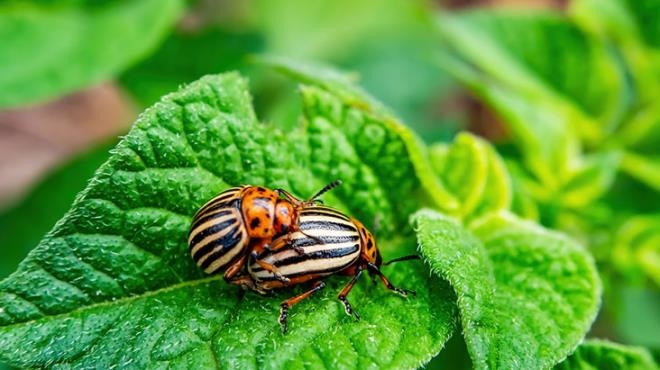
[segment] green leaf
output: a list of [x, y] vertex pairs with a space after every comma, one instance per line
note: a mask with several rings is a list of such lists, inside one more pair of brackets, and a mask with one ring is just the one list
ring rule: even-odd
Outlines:
[[561, 201], [563, 206], [573, 208], [580, 208], [590, 204], [600, 197], [609, 190], [613, 183], [618, 169], [621, 156], [619, 152], [613, 151], [603, 151], [585, 157], [582, 163], [573, 172], [573, 174], [564, 185], [561, 195]]
[[432, 146], [429, 151], [431, 162], [435, 172], [447, 188], [460, 202], [460, 209], [457, 214], [460, 218], [475, 217], [490, 212], [509, 209], [511, 202], [511, 186], [509, 176], [502, 160], [491, 145], [485, 141], [469, 133], [459, 133], [452, 144], [447, 147], [441, 144]]
[[[410, 165], [403, 169], [372, 167], [367, 150], [378, 150], [384, 163], [405, 163], [397, 135], [388, 130], [388, 125], [343, 103], [335, 96], [312, 87], [303, 88], [304, 102], [314, 101], [306, 131], [283, 133], [258, 122], [252, 108], [246, 81], [236, 74], [210, 75], [166, 97], [142, 114], [129, 134], [125, 136], [64, 217], [19, 266], [18, 271], [0, 283], [0, 359], [18, 367], [89, 367], [276, 368], [301, 366], [359, 368], [371, 365], [387, 368], [409, 368], [419, 366], [436, 355], [454, 330], [453, 294], [446, 284], [434, 282], [420, 262], [403, 263], [384, 271], [395, 284], [417, 289], [417, 296], [406, 300], [393, 295], [383, 288], [358, 283], [350, 299], [363, 318], [359, 323], [346, 316], [334, 296], [347, 279], [330, 278], [327, 289], [294, 309], [290, 321], [290, 335], [282, 336], [277, 320], [279, 302], [295, 293], [288, 291], [271, 298], [249, 292], [239, 299], [237, 288], [225, 284], [220, 276], [205, 277], [188, 255], [186, 237], [191, 216], [204, 201], [229, 186], [246, 183], [288, 188], [295, 194], [306, 196], [339, 174], [346, 184], [327, 195], [325, 203], [349, 210], [351, 214], [381, 215], [396, 227], [404, 228], [397, 213], [417, 202], [399, 196], [395, 205], [386, 185], [391, 180], [410, 190], [418, 181]], [[414, 248], [414, 240], [385, 238], [379, 241], [386, 260]], [[383, 134], [358, 144], [344, 132], [354, 124], [369, 124]], [[338, 163], [335, 154], [342, 153], [344, 162]]]
[[[380, 141], [386, 131], [391, 131], [400, 143], [398, 150], [405, 152], [413, 167], [414, 177], [420, 181], [425, 196], [436, 207], [450, 213], [455, 212], [459, 206], [458, 202], [444, 187], [437, 177], [432, 174], [432, 167], [422, 141], [376, 100], [362, 89], [354, 85], [350, 76], [323, 65], [303, 62], [281, 57], [267, 56], [259, 60], [302, 82], [312, 84], [333, 94], [340, 98], [342, 103], [352, 107], [354, 112], [360, 115], [366, 114], [372, 116], [382, 123], [384, 129], [377, 129], [362, 131], [359, 137], [362, 141], [355, 143], [363, 147], [373, 161], [376, 168], [381, 166], [385, 167], [388, 163], [377, 163], [387, 158], [380, 158], [376, 147], [370, 147], [370, 140]], [[328, 109], [328, 114], [332, 113], [336, 120], [343, 119], [338, 110]], [[315, 101], [308, 101], [306, 106], [315, 105]], [[395, 186], [389, 189], [399, 188]]]
[[617, 125], [627, 105], [623, 75], [618, 65], [603, 45], [596, 42], [560, 15], [549, 12], [517, 12], [510, 10], [491, 10], [442, 15], [437, 22], [440, 33], [448, 50], [440, 57], [442, 65], [502, 117], [523, 154], [527, 167], [550, 191], [557, 191], [570, 174], [570, 161], [579, 151], [578, 138], [584, 138], [588, 143], [599, 144], [604, 135]]
[[183, 8], [182, 0], [139, 0], [135, 1], [107, 1], [97, 6], [47, 6], [34, 3], [8, 3], [0, 6], [0, 38], [3, 44], [0, 50], [0, 107], [10, 107], [38, 102], [77, 90], [111, 78], [143, 57], [153, 49], [177, 19]]
[[628, 151], [623, 153], [621, 165], [621, 169], [626, 172], [631, 176], [657, 191], [660, 191], [660, 156], [648, 156], [640, 155], [630, 151]]
[[650, 353], [646, 349], [638, 347], [626, 346], [602, 340], [589, 340], [582, 343], [573, 354], [555, 368], [558, 370], [576, 370], [609, 369], [648, 370], [659, 369]]
[[660, 338], [657, 334], [660, 330], [660, 318], [657, 314], [660, 310], [660, 296], [656, 287], [640, 288], [628, 285], [619, 290], [613, 292], [616, 294], [610, 299], [617, 310], [614, 325], [619, 336], [625, 343], [647, 347], [656, 349], [660, 348]]
[[582, 27], [603, 38], [614, 41], [628, 65], [634, 82], [637, 98], [644, 103], [654, 103], [659, 90], [658, 85], [660, 78], [660, 32], [657, 27], [656, 15], [660, 9], [660, 4], [655, 0], [580, 0], [571, 2], [569, 13]]
[[467, 346], [475, 368], [523, 368], [527, 369], [546, 368], [555, 364], [572, 352], [585, 335], [596, 315], [600, 302], [600, 282], [592, 259], [580, 246], [563, 235], [546, 230], [532, 223], [522, 221], [507, 213], [495, 214], [474, 223], [472, 231], [467, 230], [455, 220], [429, 210], [423, 210], [412, 216], [417, 232], [420, 251], [435, 273], [448, 281], [456, 292], [460, 317]]
[[660, 214], [653, 214], [649, 215], [639, 215], [628, 219], [618, 230], [612, 251], [611, 262], [626, 278], [630, 282], [639, 285], [647, 278], [654, 282], [656, 286], [660, 286]]

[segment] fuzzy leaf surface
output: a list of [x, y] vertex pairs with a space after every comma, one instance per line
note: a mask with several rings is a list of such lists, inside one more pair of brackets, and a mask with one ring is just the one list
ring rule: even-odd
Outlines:
[[600, 282], [593, 262], [587, 252], [574, 242], [560, 234], [548, 231], [534, 224], [522, 221], [507, 213], [494, 214], [474, 223], [471, 231], [452, 219], [430, 210], [421, 210], [413, 216], [418, 238], [420, 251], [435, 273], [450, 282], [455, 291], [466, 344], [476, 369], [508, 369], [512, 368], [541, 369], [553, 366], [572, 352], [585, 335], [597, 312], [600, 301]]

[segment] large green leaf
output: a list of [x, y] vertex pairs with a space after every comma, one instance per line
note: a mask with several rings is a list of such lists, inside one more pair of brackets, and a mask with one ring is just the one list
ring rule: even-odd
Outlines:
[[522, 152], [528, 167], [550, 192], [558, 190], [566, 179], [572, 176], [571, 160], [579, 151], [578, 136], [595, 145], [601, 142], [603, 136], [618, 124], [627, 105], [624, 78], [619, 66], [602, 44], [597, 43], [560, 15], [548, 12], [517, 12], [510, 10], [476, 11], [441, 15], [437, 23], [447, 51], [440, 60], [443, 66], [461, 81], [501, 116]]
[[610, 369], [645, 370], [659, 369], [657, 365], [648, 351], [644, 348], [625, 346], [602, 340], [589, 340], [581, 344], [574, 353], [559, 365], [554, 368], [558, 370], [577, 370]]
[[[121, 141], [70, 210], [10, 277], [0, 283], [0, 360], [22, 367], [66, 366], [139, 368], [168, 366], [188, 368], [211, 367], [230, 368], [335, 367], [360, 368], [370, 365], [391, 368], [409, 368], [421, 365], [437, 354], [454, 329], [454, 297], [447, 284], [432, 281], [422, 263], [413, 262], [385, 269], [393, 282], [417, 290], [417, 296], [406, 300], [388, 293], [385, 289], [358, 284], [350, 299], [363, 318], [359, 323], [346, 316], [334, 296], [344, 281], [332, 278], [324, 292], [292, 309], [289, 335], [282, 336], [276, 318], [280, 301], [294, 292], [284, 292], [276, 297], [262, 297], [250, 292], [240, 299], [236, 288], [223, 283], [221, 277], [205, 277], [188, 256], [186, 236], [192, 214], [209, 197], [231, 185], [250, 183], [286, 188], [303, 197], [338, 176], [346, 183], [326, 196], [326, 204], [337, 205], [369, 223], [378, 217], [399, 229], [407, 228], [402, 213], [418, 204], [412, 198], [392, 197], [390, 183], [411, 191], [420, 185], [412, 165], [406, 158], [398, 131], [369, 113], [347, 105], [329, 91], [312, 86], [303, 87], [307, 129], [285, 134], [256, 121], [245, 80], [236, 74], [208, 76], [168, 96], [141, 115], [131, 132]], [[388, 238], [380, 243], [386, 259], [414, 248], [413, 240]], [[373, 135], [349, 137], [354, 124]], [[373, 163], [376, 153], [383, 162]]]
[[76, 6], [70, 5], [52, 6], [21, 2], [10, 2], [0, 6], [0, 66], [0, 108], [37, 102], [95, 84], [112, 77], [151, 51], [177, 19], [183, 7], [182, 0], [138, 0], [134, 1], [105, 1], [101, 4]]
[[509, 369], [513, 368], [538, 369], [551, 367], [572, 352], [585, 335], [596, 315], [600, 302], [600, 282], [592, 259], [584, 249], [563, 235], [546, 230], [532, 223], [522, 221], [506, 213], [494, 214], [476, 222], [471, 232], [454, 220], [430, 210], [421, 210], [412, 217], [416, 227], [420, 251], [435, 273], [448, 281], [456, 292], [459, 311], [467, 347], [475, 367], [479, 369], [494, 368]]

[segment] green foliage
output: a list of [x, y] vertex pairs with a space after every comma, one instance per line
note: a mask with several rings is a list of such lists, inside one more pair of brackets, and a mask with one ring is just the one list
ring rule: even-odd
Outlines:
[[78, 7], [68, 6], [52, 7], [29, 3], [10, 3], [0, 6], [0, 39], [4, 40], [0, 52], [0, 107], [8, 107], [37, 102], [96, 84], [115, 75], [142, 57], [154, 47], [177, 18], [182, 9], [182, 2], [178, 0], [159, 1], [155, 0], [109, 1], [96, 7]]
[[422, 210], [413, 216], [421, 252], [436, 274], [449, 282], [456, 292], [463, 333], [474, 367], [479, 369], [496, 368], [546, 368], [555, 364], [571, 352], [583, 337], [594, 319], [600, 304], [600, 283], [593, 262], [585, 250], [563, 235], [551, 232], [531, 223], [522, 221], [507, 213], [494, 214], [476, 222], [471, 231], [450, 218], [429, 210]]
[[[231, 184], [256, 183], [291, 189], [297, 194], [308, 194], [341, 173], [345, 183], [330, 196], [368, 223], [377, 217], [396, 228], [406, 223], [405, 211], [417, 207], [414, 199], [403, 201], [387, 190], [392, 183], [407, 192], [418, 183], [412, 166], [403, 154], [401, 138], [378, 118], [344, 103], [331, 92], [311, 85], [302, 90], [307, 122], [306, 130], [291, 134], [297, 140], [285, 140], [282, 132], [259, 124], [252, 110], [245, 80], [234, 74], [207, 77], [167, 97], [142, 115], [130, 133], [126, 136], [64, 217], [20, 266], [18, 271], [0, 284], [2, 359], [21, 367], [62, 365], [87, 366], [143, 366], [159, 364], [195, 366], [279, 367], [307, 362], [335, 366], [360, 367], [361, 360], [396, 367], [413, 367], [425, 362], [438, 352], [454, 328], [452, 293], [442, 284], [430, 284], [421, 264], [403, 264], [390, 273], [392, 280], [416, 287], [418, 296], [407, 301], [391, 296], [384, 290], [357, 288], [352, 299], [363, 320], [353, 324], [332, 297], [339, 285], [335, 283], [319, 297], [293, 312], [291, 329], [297, 335], [282, 337], [276, 319], [279, 299], [258, 297], [252, 293], [239, 300], [234, 289], [217, 277], [205, 278], [188, 256], [185, 238], [190, 219], [197, 207], [214, 194]], [[374, 132], [369, 137], [349, 135], [348, 129]], [[382, 242], [386, 256], [394, 239]], [[408, 239], [408, 250], [415, 244]]]
[[653, 221], [660, 198], [660, 168], [657, 151], [660, 140], [660, 111], [657, 99], [660, 83], [659, 35], [653, 15], [660, 5], [657, 1], [579, 0], [572, 2], [568, 15], [548, 11], [520, 12], [513, 10], [479, 10], [444, 14], [438, 18], [437, 26], [443, 45], [440, 64], [498, 115], [510, 133], [510, 144], [516, 149], [505, 154], [514, 186], [512, 210], [527, 218], [538, 219], [546, 226], [565, 230], [590, 247], [610, 280], [624, 279], [623, 285], [646, 286], [657, 292], [660, 262]]
[[648, 351], [642, 348], [625, 346], [602, 340], [590, 340], [582, 343], [572, 355], [559, 365], [554, 368], [557, 369], [566, 370], [615, 369], [646, 370], [659, 369]]
[[[0, 8], [1, 106], [19, 106], [48, 99], [115, 77], [140, 106], [154, 105], [142, 114], [63, 217], [11, 275], [0, 283], [0, 359], [18, 367], [345, 368], [412, 368], [422, 366], [494, 368], [658, 368], [645, 350], [585, 338], [603, 300], [604, 308], [593, 332], [658, 351], [658, 288], [660, 284], [658, 148], [660, 144], [660, 38], [657, 0], [574, 0], [566, 14], [547, 10], [484, 9], [435, 15], [429, 2], [400, 0], [374, 0], [291, 3], [286, 1], [224, 2], [191, 2], [184, 18], [182, 1], [7, 1]], [[363, 319], [358, 323], [345, 315], [335, 295], [347, 279], [329, 277], [327, 289], [291, 310], [290, 335], [281, 335], [276, 319], [280, 301], [302, 291], [301, 287], [264, 297], [229, 286], [219, 276], [205, 277], [189, 258], [185, 241], [192, 213], [207, 199], [231, 185], [249, 183], [285, 188], [302, 197], [339, 177], [345, 184], [324, 196], [326, 203], [358, 218], [377, 234], [385, 260], [419, 250], [424, 259], [383, 268], [394, 284], [417, 290], [417, 296], [402, 300], [379, 286], [359, 282], [350, 297]], [[43, 222], [25, 214], [59, 215], [72, 186], [83, 187], [80, 177], [64, 170], [54, 179], [78, 180], [78, 185], [56, 186], [58, 181], [45, 182], [23, 205], [0, 217], [0, 249], [34, 243], [45, 231]], [[454, 115], [462, 115], [463, 99], [446, 99], [448, 82], [445, 70], [497, 115], [504, 128], [504, 139], [493, 144], [466, 131], [443, 143], [457, 130]], [[358, 72], [349, 74], [290, 56], [325, 60]], [[264, 67], [271, 67], [301, 84], [297, 90]], [[207, 76], [163, 97], [206, 73], [238, 72]], [[245, 63], [253, 53], [260, 53], [257, 64]], [[166, 35], [178, 18], [177, 29]]]

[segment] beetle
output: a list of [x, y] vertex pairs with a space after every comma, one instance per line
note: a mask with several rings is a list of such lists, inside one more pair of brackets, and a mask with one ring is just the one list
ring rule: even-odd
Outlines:
[[[281, 188], [273, 190], [260, 186], [245, 185], [225, 190], [204, 204], [193, 217], [188, 238], [189, 251], [196, 264], [207, 273], [212, 274], [223, 272], [225, 281], [234, 284], [237, 276], [244, 269], [248, 256], [252, 256], [253, 261], [272, 273], [276, 278], [286, 282], [287, 278], [282, 276], [274, 266], [262, 260], [257, 256], [267, 250], [278, 250], [287, 245], [288, 235], [298, 230], [298, 215], [300, 210], [320, 202], [317, 197], [339, 185], [341, 181], [337, 180], [327, 185], [307, 200], [300, 200]], [[276, 236], [280, 236], [276, 243], [272, 241]]]
[[249, 275], [242, 275], [239, 283], [264, 295], [272, 290], [309, 282], [313, 283], [311, 289], [282, 302], [278, 320], [285, 334], [287, 330], [287, 320], [288, 310], [294, 305], [326, 287], [323, 278], [333, 274], [348, 275], [353, 277], [339, 293], [338, 298], [344, 306], [345, 313], [359, 321], [359, 316], [348, 301], [347, 296], [366, 268], [374, 279], [378, 276], [386, 288], [404, 297], [417, 294], [414, 291], [395, 287], [380, 270], [381, 266], [394, 262], [420, 258], [416, 255], [406, 256], [384, 263], [373, 235], [361, 222], [354, 218], [350, 218], [333, 208], [315, 204], [301, 209], [298, 221], [299, 231], [292, 231], [286, 242], [288, 248], [266, 251], [258, 258], [275, 267], [286, 280], [281, 279], [255, 260], [251, 260], [248, 264]]

